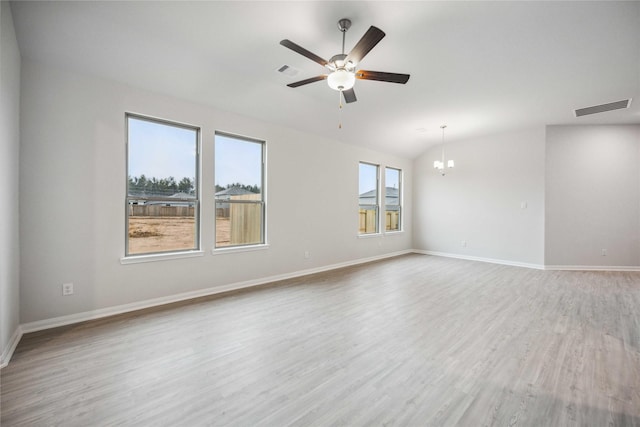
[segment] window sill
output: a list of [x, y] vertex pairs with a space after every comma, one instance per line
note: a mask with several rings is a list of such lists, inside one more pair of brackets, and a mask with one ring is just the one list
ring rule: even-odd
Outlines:
[[258, 245], [236, 246], [232, 247], [222, 248], [216, 248], [212, 249], [212, 255], [220, 255], [233, 253], [246, 252], [265, 250], [268, 250], [270, 245], [268, 244], [260, 244]]
[[199, 257], [204, 256], [204, 251], [198, 250], [196, 251], [176, 252], [159, 254], [139, 255], [129, 256], [120, 258], [120, 263], [124, 265], [168, 260], [188, 258]]
[[357, 237], [360, 239], [374, 238], [379, 237], [383, 237], [383, 234], [378, 232], [378, 233], [359, 234], [358, 235]]
[[360, 234], [356, 237], [360, 238], [364, 238], [362, 239], [371, 238], [381, 237], [383, 238], [387, 236], [398, 235], [403, 234], [405, 230], [399, 230], [397, 231], [386, 231], [381, 233], [381, 232], [376, 233]]

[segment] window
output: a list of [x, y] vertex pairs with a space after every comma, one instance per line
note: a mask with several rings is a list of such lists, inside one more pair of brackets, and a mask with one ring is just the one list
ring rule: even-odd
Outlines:
[[126, 234], [125, 255], [136, 255], [195, 250], [199, 249], [198, 149], [199, 139], [199, 129], [195, 127], [127, 114], [126, 118], [127, 132], [127, 163]]
[[401, 231], [401, 177], [402, 175], [401, 170], [389, 167], [385, 167], [385, 231]]
[[378, 233], [378, 226], [379, 222], [378, 217], [379, 206], [378, 199], [379, 166], [377, 165], [361, 162], [359, 165], [359, 234], [369, 234]]
[[265, 244], [265, 219], [264, 174], [265, 142], [257, 140], [216, 132], [215, 141], [215, 247], [219, 248], [261, 244]]

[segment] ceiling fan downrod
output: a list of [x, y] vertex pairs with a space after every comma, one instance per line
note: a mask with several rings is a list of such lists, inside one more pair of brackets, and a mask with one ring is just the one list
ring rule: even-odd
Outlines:
[[342, 39], [342, 55], [346, 54], [345, 53], [345, 39], [346, 33], [351, 26], [351, 22], [348, 18], [343, 18], [338, 21], [338, 27], [340, 31], [341, 31], [343, 36]]

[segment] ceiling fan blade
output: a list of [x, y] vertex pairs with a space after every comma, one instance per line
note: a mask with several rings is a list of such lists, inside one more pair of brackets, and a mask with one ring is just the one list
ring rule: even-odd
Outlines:
[[350, 89], [342, 91], [342, 96], [343, 94], [346, 103], [350, 103], [358, 101], [357, 100], [355, 93], [353, 88]]
[[317, 76], [300, 81], [288, 84], [287, 86], [293, 88], [294, 88], [311, 83], [327, 79], [327, 75], [320, 75], [318, 76]]
[[385, 37], [385, 33], [375, 26], [371, 26], [346, 57], [345, 62], [351, 61], [355, 64], [358, 64], [368, 53], [376, 45]]
[[291, 41], [287, 39], [283, 39], [285, 40], [280, 41], [280, 44], [318, 63], [323, 66], [326, 66], [329, 62], [302, 47]]
[[372, 80], [404, 84], [409, 80], [410, 76], [409, 74], [403, 74], [383, 72], [362, 70], [360, 70], [355, 73], [355, 77], [358, 79], [368, 80]]

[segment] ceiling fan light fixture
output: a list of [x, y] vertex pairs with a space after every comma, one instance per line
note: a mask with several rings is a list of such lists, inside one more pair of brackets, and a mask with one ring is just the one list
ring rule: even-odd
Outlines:
[[338, 27], [342, 35], [342, 48], [341, 53], [335, 55], [328, 61], [288, 39], [280, 40], [281, 45], [309, 59], [326, 68], [329, 72], [311, 78], [287, 84], [288, 87], [294, 88], [323, 80], [326, 80], [330, 88], [340, 92], [340, 99], [350, 104], [358, 100], [353, 89], [356, 79], [405, 84], [411, 75], [395, 73], [363, 70], [357, 68], [362, 59], [385, 37], [385, 33], [375, 26], [371, 26], [354, 46], [349, 53], [345, 53], [345, 43], [346, 33], [352, 22], [347, 18], [343, 18], [338, 23]]
[[330, 88], [341, 91], [348, 90], [354, 86], [356, 78], [355, 77], [355, 73], [348, 71], [344, 69], [338, 69], [328, 75], [327, 81]]

